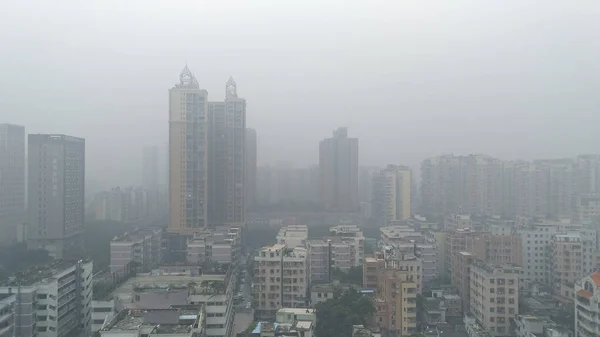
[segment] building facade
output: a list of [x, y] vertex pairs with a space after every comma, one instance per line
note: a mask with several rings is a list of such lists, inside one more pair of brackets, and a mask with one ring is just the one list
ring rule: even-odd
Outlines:
[[512, 336], [511, 322], [519, 313], [519, 280], [522, 268], [517, 266], [506, 264], [490, 264], [480, 261], [475, 261], [471, 267], [470, 274], [470, 310], [480, 324], [493, 336]]
[[85, 209], [84, 197], [85, 193], [85, 139], [62, 135], [30, 134], [28, 138], [28, 196], [29, 220], [28, 245], [30, 249], [42, 248], [47, 250], [51, 256], [59, 259], [64, 257], [68, 250], [78, 248], [81, 244], [81, 235], [84, 229]]
[[258, 153], [257, 134], [255, 129], [247, 128], [246, 129], [245, 171], [246, 176], [245, 180], [246, 184], [246, 210], [251, 210], [255, 209], [257, 202], [257, 163]]
[[405, 166], [389, 165], [384, 169], [374, 175], [372, 184], [371, 215], [379, 225], [388, 225], [393, 221], [407, 221], [411, 216], [412, 174], [410, 168]]
[[13, 283], [0, 285], [0, 297], [15, 295], [13, 305], [15, 315], [13, 321], [15, 336], [57, 337], [62, 336], [81, 336], [86, 337], [91, 335], [91, 328], [92, 276], [93, 262], [80, 261], [74, 264], [59, 262], [22, 274]]
[[575, 294], [575, 337], [589, 337], [598, 336], [598, 331], [600, 331], [600, 272], [595, 272], [577, 281], [574, 286]]
[[339, 128], [333, 132], [333, 137], [325, 139], [320, 142], [319, 151], [320, 191], [320, 198], [323, 208], [328, 211], [349, 212], [355, 212], [359, 211], [358, 191], [358, 138], [349, 138], [347, 128]]
[[8, 124], [0, 124], [0, 231], [3, 233], [0, 239], [0, 244], [9, 244], [17, 238], [17, 228], [26, 221], [25, 208], [25, 131], [23, 126]]
[[245, 163], [246, 159], [246, 101], [238, 96], [236, 83], [231, 77], [226, 84], [225, 102], [209, 102], [208, 108], [209, 132], [209, 140], [208, 151], [209, 155], [208, 178], [208, 185], [209, 193], [208, 200], [209, 224], [218, 225], [230, 223], [244, 223], [246, 210], [245, 202], [246, 196], [246, 187], [245, 183], [246, 173]]
[[169, 90], [169, 204], [170, 211], [169, 232], [184, 234], [192, 234], [207, 225], [208, 201], [208, 94], [206, 90], [200, 89], [196, 79], [186, 65], [180, 75], [180, 82]]
[[307, 294], [309, 279], [309, 274], [307, 254], [306, 249], [298, 247], [289, 251], [285, 245], [275, 244], [275, 245], [263, 247], [254, 258], [254, 270], [253, 307], [255, 310], [255, 316], [261, 318], [273, 318], [278, 310], [284, 307], [305, 307], [308, 301]]
[[131, 233], [126, 233], [119, 237], [114, 238], [110, 243], [110, 273], [121, 273], [131, 262], [138, 272], [147, 272], [156, 267], [162, 262], [162, 229], [149, 229], [139, 229]]

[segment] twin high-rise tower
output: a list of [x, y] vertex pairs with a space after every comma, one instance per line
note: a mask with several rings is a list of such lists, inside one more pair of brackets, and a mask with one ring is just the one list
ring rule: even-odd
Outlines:
[[208, 91], [200, 88], [198, 82], [186, 65], [180, 75], [180, 82], [169, 90], [169, 177], [170, 209], [169, 232], [183, 234], [192, 234], [207, 226], [241, 223], [245, 222], [245, 177], [246, 101], [238, 96], [236, 84], [232, 78], [227, 82], [225, 100], [221, 102], [208, 102]]

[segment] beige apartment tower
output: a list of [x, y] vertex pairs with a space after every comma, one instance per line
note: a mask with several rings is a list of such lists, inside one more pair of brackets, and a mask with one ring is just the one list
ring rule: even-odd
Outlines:
[[325, 139], [319, 143], [320, 197], [323, 208], [328, 211], [343, 212], [356, 212], [359, 210], [358, 191], [358, 138], [349, 138], [347, 128], [339, 128], [333, 132], [333, 137]]
[[411, 169], [405, 166], [393, 165], [388, 165], [385, 169], [374, 175], [372, 185], [372, 217], [381, 225], [388, 225], [393, 221], [403, 221], [409, 219], [411, 215]]
[[170, 206], [169, 232], [184, 234], [192, 234], [207, 226], [207, 190], [208, 168], [207, 163], [208, 153], [207, 149], [208, 141], [208, 94], [206, 90], [200, 89], [197, 80], [186, 65], [180, 75], [180, 82], [169, 90], [169, 194]]

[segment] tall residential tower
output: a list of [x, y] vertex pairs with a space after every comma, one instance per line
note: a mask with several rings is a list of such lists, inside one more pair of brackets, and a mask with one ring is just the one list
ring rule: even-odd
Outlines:
[[246, 210], [245, 201], [246, 196], [245, 183], [246, 172], [245, 168], [246, 132], [246, 101], [238, 96], [236, 83], [231, 77], [226, 84], [226, 93], [224, 102], [208, 102], [208, 118], [209, 122], [208, 141], [209, 164], [208, 169], [208, 221], [209, 225], [235, 224], [244, 223]]
[[29, 134], [28, 139], [28, 210], [29, 216], [28, 249], [42, 248], [48, 250], [49, 254], [55, 258], [62, 259], [68, 256], [68, 251], [72, 248], [77, 249], [81, 242], [81, 235], [84, 229], [84, 213], [85, 205], [84, 201], [85, 183], [85, 139], [63, 135], [45, 134]]
[[173, 233], [192, 234], [207, 226], [208, 170], [207, 160], [208, 156], [208, 94], [206, 90], [200, 89], [197, 80], [186, 65], [180, 75], [180, 82], [169, 90], [169, 200], [170, 210], [169, 231]]
[[255, 129], [247, 128], [246, 131], [246, 153], [245, 157], [246, 185], [246, 210], [252, 210], [256, 207], [257, 191], [257, 134]]
[[358, 138], [349, 138], [347, 128], [339, 128], [333, 132], [333, 137], [325, 139], [320, 142], [319, 151], [320, 185], [320, 191], [321, 203], [324, 209], [329, 211], [344, 212], [355, 212], [359, 210], [358, 191]]
[[17, 236], [17, 227], [25, 221], [25, 132], [23, 126], [7, 124], [0, 124], [0, 234], [0, 244], [6, 244], [11, 243]]

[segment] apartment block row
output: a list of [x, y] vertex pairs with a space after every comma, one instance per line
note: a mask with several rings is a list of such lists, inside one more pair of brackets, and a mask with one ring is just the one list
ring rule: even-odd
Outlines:
[[338, 268], [343, 271], [347, 271], [351, 268], [361, 266], [364, 261], [364, 235], [357, 225], [339, 225], [330, 228], [330, 235], [319, 239], [308, 239], [308, 227], [300, 225], [282, 227], [277, 236], [277, 244], [263, 247], [254, 258], [254, 307], [258, 316], [267, 318], [272, 317], [277, 310], [283, 307], [305, 306], [311, 301], [308, 297], [308, 290], [311, 285], [331, 282], [331, 274], [334, 268]]
[[98, 220], [110, 220], [124, 222], [130, 222], [154, 216], [167, 209], [167, 202], [166, 197], [162, 191], [158, 189], [151, 189], [135, 186], [130, 186], [124, 188], [116, 187], [109, 190], [101, 192], [96, 195], [90, 208], [90, 213]]
[[421, 176], [422, 212], [427, 215], [448, 214], [498, 215], [509, 218], [524, 217], [540, 217], [556, 219], [571, 218], [580, 221], [591, 220], [596, 215], [598, 202], [595, 194], [600, 193], [600, 155], [582, 155], [575, 158], [548, 160], [536, 160], [531, 162], [519, 161], [502, 161], [485, 155], [472, 155], [462, 156], [444, 155], [424, 160], [421, 165]]
[[92, 331], [99, 332], [101, 336], [139, 336], [147, 334], [151, 335], [182, 336], [216, 336], [223, 337], [231, 335], [235, 310], [233, 300], [236, 285], [235, 268], [230, 264], [227, 269], [216, 268], [210, 269], [185, 264], [177, 265], [161, 266], [149, 273], [139, 274], [127, 280], [111, 292], [95, 299], [92, 304], [94, 321]]
[[163, 251], [162, 246], [163, 230], [158, 228], [150, 229], [138, 229], [130, 233], [127, 233], [110, 241], [110, 266], [109, 268], [111, 273], [121, 273], [130, 263], [138, 272], [147, 272], [156, 267], [162, 262]]
[[16, 336], [30, 337], [91, 336], [92, 311], [92, 273], [93, 265], [92, 261], [80, 261], [75, 263], [57, 262], [47, 266], [33, 268], [0, 285], [0, 337]]

